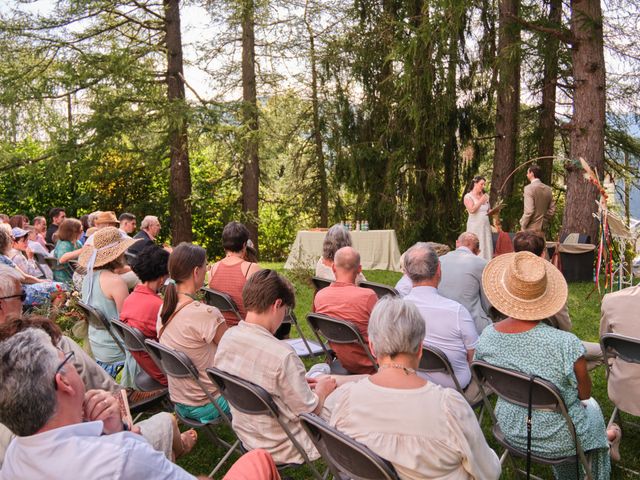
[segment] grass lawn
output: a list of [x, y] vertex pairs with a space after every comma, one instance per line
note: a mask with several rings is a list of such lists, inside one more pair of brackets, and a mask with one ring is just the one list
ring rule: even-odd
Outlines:
[[[600, 307], [600, 297], [596, 291], [587, 298], [593, 287], [592, 283], [575, 283], [569, 285], [569, 310], [573, 323], [574, 333], [583, 340], [597, 342], [598, 338]], [[310, 281], [310, 273], [303, 271], [285, 271], [281, 262], [272, 264], [263, 264], [263, 267], [275, 269], [287, 276], [295, 284], [297, 303], [295, 313], [306, 336], [312, 339], [312, 334], [305, 318], [310, 309], [313, 291]], [[623, 428], [623, 439], [621, 445], [622, 463], [613, 467], [612, 479], [627, 479], [640, 478], [627, 470], [640, 471], [640, 428], [635, 428], [627, 423]], [[177, 463], [193, 474], [208, 474], [223, 452], [211, 445], [205, 434], [201, 434], [196, 447], [192, 453]], [[597, 400], [607, 421], [614, 408], [608, 399], [604, 367], [600, 366], [591, 372], [593, 384], [592, 396]], [[365, 271], [365, 276], [369, 280], [390, 285], [394, 285], [400, 277], [400, 273], [385, 271]], [[292, 478], [301, 479], [312, 478], [306, 469], [288, 470], [286, 475]], [[483, 428], [490, 444], [499, 451], [491, 436], [488, 415], [484, 415]], [[534, 472], [545, 478], [552, 478], [551, 469], [534, 467]], [[506, 479], [515, 478], [512, 472], [504, 471], [501, 478]], [[231, 433], [220, 431], [229, 440]], [[623, 419], [633, 421], [629, 416], [623, 414]], [[226, 471], [231, 462], [228, 461], [222, 472]], [[307, 366], [322, 359], [306, 362]], [[292, 328], [292, 337], [297, 336], [297, 332]], [[223, 472], [215, 477], [222, 478]]]

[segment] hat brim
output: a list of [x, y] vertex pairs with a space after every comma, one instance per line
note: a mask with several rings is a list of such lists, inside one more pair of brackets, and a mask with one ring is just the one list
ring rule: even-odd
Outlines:
[[[116, 259], [134, 244], [143, 239], [121, 238], [121, 241], [116, 245], [106, 250], [100, 251], [97, 254], [96, 259], [93, 268], [102, 266]], [[86, 269], [90, 258], [95, 248], [94, 246], [89, 246], [92, 247], [88, 249], [81, 254], [78, 259], [78, 264]]]
[[556, 267], [546, 260], [544, 262], [547, 280], [546, 290], [541, 296], [533, 300], [524, 300], [511, 295], [505, 288], [505, 277], [508, 265], [517, 253], [509, 253], [495, 257], [485, 267], [482, 277], [482, 283], [484, 292], [491, 305], [503, 314], [515, 319], [530, 321], [538, 321], [551, 317], [560, 311], [566, 303], [568, 294], [567, 284], [562, 274]]

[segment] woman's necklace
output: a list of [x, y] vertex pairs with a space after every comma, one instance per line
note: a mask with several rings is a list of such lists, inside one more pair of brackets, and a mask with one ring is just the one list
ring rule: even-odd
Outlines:
[[178, 294], [181, 294], [186, 296], [192, 299], [193, 300], [197, 300], [195, 294], [192, 294], [184, 292], [178, 292]]
[[381, 370], [390, 368], [403, 370], [406, 375], [409, 375], [416, 374], [416, 370], [410, 367], [409, 367], [395, 363], [388, 363], [386, 364], [380, 364], [379, 367]]

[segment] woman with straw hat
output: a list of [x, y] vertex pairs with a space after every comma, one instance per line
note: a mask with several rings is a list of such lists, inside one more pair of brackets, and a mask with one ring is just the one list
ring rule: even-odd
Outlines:
[[[474, 357], [497, 366], [539, 376], [553, 383], [559, 390], [566, 404], [584, 451], [591, 451], [593, 479], [608, 479], [610, 475], [610, 458], [619, 459], [617, 449], [621, 435], [619, 427], [614, 424], [607, 430], [598, 404], [591, 397], [591, 382], [588, 372], [582, 343], [575, 335], [548, 326], [541, 321], [559, 312], [566, 302], [568, 291], [566, 282], [560, 271], [549, 262], [529, 252], [519, 252], [498, 256], [488, 263], [483, 273], [483, 288], [491, 304], [508, 318], [486, 328], [482, 333]], [[575, 456], [575, 443], [558, 413], [534, 411], [532, 418], [532, 452], [550, 457]], [[510, 442], [519, 447], [527, 449], [527, 408], [515, 405], [499, 399], [495, 411], [501, 428]], [[556, 478], [576, 478], [576, 464], [564, 464], [553, 468]]]
[[[122, 237], [118, 229], [114, 227], [106, 227], [97, 231], [93, 238], [93, 245], [85, 246], [78, 260], [79, 265], [85, 268], [87, 272], [82, 285], [82, 301], [98, 310], [108, 319], [119, 318], [119, 312], [129, 292], [125, 281], [113, 271], [124, 266], [124, 252], [138, 240]], [[99, 329], [89, 325], [88, 333], [90, 345], [96, 361], [100, 365], [109, 373], [115, 377], [119, 367], [124, 364], [121, 384], [126, 387], [135, 387], [134, 380], [137, 366], [134, 359], [129, 355], [124, 355], [107, 330]]]

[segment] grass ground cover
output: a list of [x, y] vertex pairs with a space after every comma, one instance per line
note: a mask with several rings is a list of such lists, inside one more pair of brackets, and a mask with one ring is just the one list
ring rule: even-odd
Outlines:
[[[599, 329], [600, 307], [600, 297], [596, 291], [589, 295], [593, 287], [592, 283], [574, 283], [569, 285], [569, 310], [573, 323], [574, 333], [583, 340], [597, 342]], [[640, 428], [629, 425], [628, 421], [633, 419], [629, 416], [623, 414], [623, 438], [621, 446], [622, 463], [614, 466], [611, 479], [636, 479], [640, 477], [630, 471], [640, 471]], [[295, 309], [295, 313], [305, 335], [310, 339], [313, 335], [305, 319], [306, 315], [310, 310], [313, 293], [313, 288], [309, 280], [311, 273], [300, 270], [288, 271], [283, 269], [283, 263], [263, 264], [263, 267], [275, 269], [289, 278], [295, 285], [297, 303]], [[178, 462], [183, 467], [193, 474], [207, 474], [223, 453], [221, 449], [213, 448], [204, 434], [199, 437], [197, 446], [192, 453]], [[608, 399], [604, 366], [600, 366], [591, 372], [593, 384], [592, 396], [597, 400], [607, 421], [614, 407]], [[364, 271], [367, 279], [376, 282], [394, 285], [400, 277], [399, 272], [379, 271]], [[305, 468], [287, 471], [285, 475], [295, 479], [312, 478]], [[490, 434], [490, 423], [486, 414], [483, 423], [483, 429], [490, 444], [495, 450], [500, 451]], [[552, 478], [551, 469], [540, 468], [536, 466], [533, 471], [544, 478]], [[514, 473], [505, 468], [501, 477], [503, 479], [515, 478]], [[232, 437], [230, 432], [221, 430], [221, 434], [228, 440]], [[227, 462], [221, 474], [215, 476], [221, 478], [231, 462]], [[305, 361], [308, 366], [323, 359], [319, 358], [315, 360]], [[297, 332], [292, 328], [292, 337], [297, 336]]]

